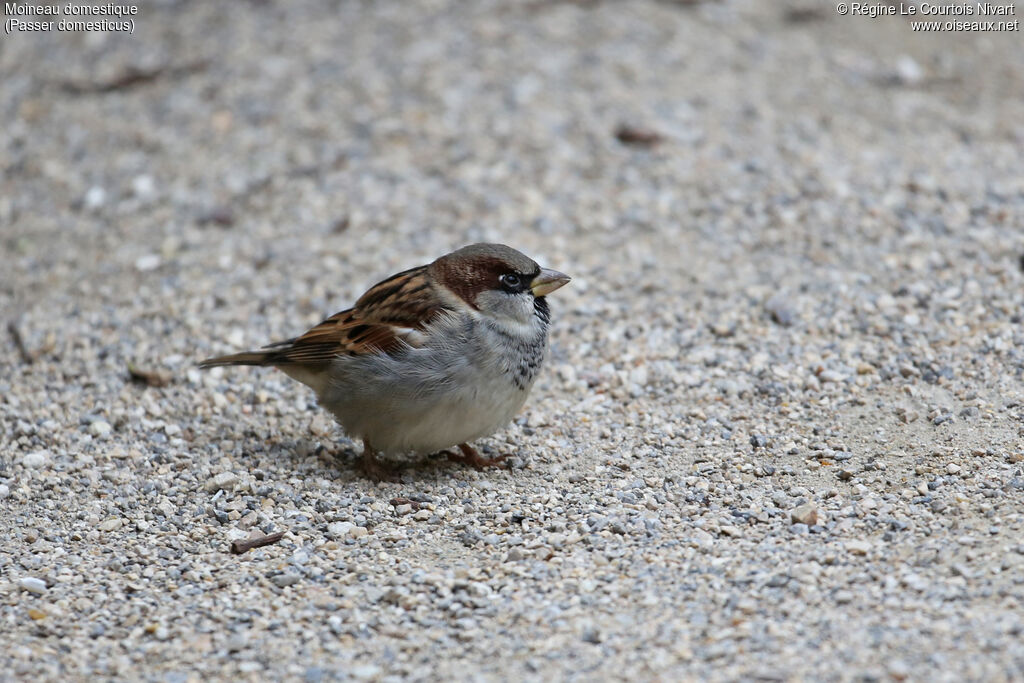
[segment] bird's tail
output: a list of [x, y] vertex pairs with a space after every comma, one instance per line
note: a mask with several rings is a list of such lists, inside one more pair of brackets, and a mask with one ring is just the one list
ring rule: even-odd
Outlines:
[[280, 352], [271, 348], [265, 350], [251, 351], [210, 358], [202, 361], [197, 366], [202, 369], [225, 366], [274, 366], [280, 361]]
[[198, 364], [198, 368], [205, 369], [227, 366], [255, 366], [274, 367], [279, 369], [289, 376], [309, 386], [320, 395], [327, 387], [325, 374], [315, 367], [311, 368], [305, 364], [296, 362], [290, 355], [294, 340], [289, 340], [274, 344], [259, 350], [244, 352], [211, 358], [202, 361]]

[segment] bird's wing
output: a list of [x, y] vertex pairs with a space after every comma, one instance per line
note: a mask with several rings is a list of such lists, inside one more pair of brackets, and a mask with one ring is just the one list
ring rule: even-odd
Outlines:
[[395, 275], [379, 283], [366, 292], [352, 308], [336, 313], [296, 338], [267, 347], [269, 365], [291, 364], [321, 365], [341, 355], [355, 356], [373, 353], [389, 353], [406, 345], [417, 346], [422, 342], [422, 331], [426, 325], [445, 309], [427, 275], [426, 267], [422, 266]]

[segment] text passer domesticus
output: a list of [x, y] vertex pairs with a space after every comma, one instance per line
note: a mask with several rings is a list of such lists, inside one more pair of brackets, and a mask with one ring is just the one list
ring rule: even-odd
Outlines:
[[362, 466], [369, 474], [380, 477], [384, 469], [377, 454], [434, 453], [457, 445], [462, 454], [448, 456], [479, 468], [499, 463], [505, 456], [483, 458], [468, 442], [491, 434], [508, 423], [523, 405], [536, 378], [546, 352], [550, 312], [545, 296], [570, 281], [568, 275], [541, 267], [525, 255], [503, 244], [474, 244], [448, 254], [427, 265], [400, 272], [370, 288], [351, 308], [335, 314], [298, 337], [253, 351], [203, 360], [200, 368], [234, 365], [274, 366], [313, 389], [321, 405], [331, 412], [349, 435], [363, 440]]

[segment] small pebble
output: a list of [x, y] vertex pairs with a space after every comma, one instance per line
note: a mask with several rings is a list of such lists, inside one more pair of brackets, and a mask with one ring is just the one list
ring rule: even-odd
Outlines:
[[220, 490], [231, 491], [239, 481], [238, 475], [232, 472], [223, 472], [216, 475], [207, 481], [204, 488], [209, 492], [214, 492]]
[[271, 577], [271, 582], [277, 586], [282, 588], [296, 584], [301, 580], [301, 575], [294, 573], [286, 573], [280, 574]]
[[23, 456], [21, 462], [24, 467], [32, 469], [37, 469], [46, 465], [50, 459], [50, 453], [46, 451], [34, 451]]
[[121, 518], [112, 518], [105, 520], [99, 524], [99, 530], [105, 532], [110, 532], [115, 531], [121, 528], [123, 523]]
[[870, 542], [863, 540], [854, 540], [846, 542], [845, 547], [847, 551], [853, 555], [858, 555], [863, 556], [868, 554], [872, 549], [872, 545]]
[[144, 273], [154, 270], [160, 266], [161, 262], [161, 257], [156, 254], [146, 254], [136, 259], [135, 266], [137, 270]]
[[813, 504], [806, 504], [794, 508], [790, 513], [791, 522], [798, 524], [803, 524], [810, 526], [817, 524], [818, 518], [818, 510]]
[[84, 203], [87, 209], [98, 209], [106, 202], [106, 193], [103, 187], [97, 186], [92, 186], [86, 193], [84, 197]]
[[45, 593], [47, 589], [46, 581], [33, 577], [25, 577], [18, 580], [19, 585], [22, 589], [32, 593], [41, 594]]
[[111, 425], [105, 421], [101, 420], [98, 420], [91, 423], [89, 430], [90, 434], [98, 437], [108, 435], [112, 430]]

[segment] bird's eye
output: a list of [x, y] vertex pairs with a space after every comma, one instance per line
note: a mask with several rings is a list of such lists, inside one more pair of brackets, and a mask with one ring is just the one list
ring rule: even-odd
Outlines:
[[501, 276], [500, 279], [501, 284], [507, 289], [512, 290], [518, 289], [521, 284], [521, 280], [520, 276], [514, 273], [509, 273]]

